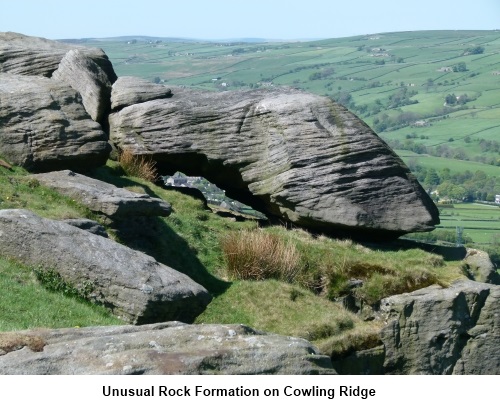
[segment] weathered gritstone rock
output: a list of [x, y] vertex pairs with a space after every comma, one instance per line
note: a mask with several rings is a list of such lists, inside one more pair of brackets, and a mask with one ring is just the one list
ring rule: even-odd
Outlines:
[[[292, 374], [335, 374], [329, 358], [318, 354], [317, 350], [308, 342], [301, 339], [258, 332], [242, 325], [188, 325], [172, 322], [160, 324], [137, 326], [92, 327], [77, 329], [39, 330], [14, 332], [22, 348], [0, 355], [0, 374], [29, 374], [33, 375], [48, 374], [139, 374], [158, 375], [181, 374]], [[36, 340], [39, 344], [30, 349], [28, 344], [23, 342]], [[0, 334], [0, 342], [9, 338], [8, 333]]]
[[123, 108], [109, 116], [111, 141], [120, 149], [129, 149], [132, 153], [153, 158], [158, 164], [159, 170], [165, 174], [179, 170], [189, 175], [202, 175], [226, 191], [227, 195], [245, 203], [264, 213], [315, 231], [330, 233], [342, 231], [351, 236], [397, 236], [409, 232], [430, 230], [440, 221], [436, 207], [401, 160], [368, 126], [344, 108], [326, 98], [289, 89], [266, 91], [212, 93], [175, 88], [173, 98], [143, 102]]
[[80, 95], [65, 84], [43, 77], [33, 77], [0, 73], [0, 154], [11, 163], [35, 171], [57, 170], [63, 168], [83, 170], [103, 165], [106, 161], [110, 150], [106, 135], [98, 124], [89, 117], [82, 105]]
[[104, 70], [81, 50], [70, 50], [61, 61], [57, 70], [53, 73], [52, 78], [67, 83], [81, 94], [84, 107], [94, 121], [104, 124], [106, 118], [110, 110], [110, 101], [112, 84], [108, 76]]
[[0, 210], [0, 256], [11, 258], [26, 265], [57, 272], [64, 281], [86, 294], [90, 299], [112, 309], [113, 313], [129, 322], [139, 324], [174, 320], [191, 321], [204, 310], [211, 298], [208, 292], [201, 286], [182, 273], [159, 263], [151, 257], [110, 240], [90, 233], [59, 221], [44, 219], [26, 210]]
[[494, 265], [489, 256], [486, 252], [480, 250], [469, 248], [466, 249], [467, 253], [464, 260], [466, 265], [468, 266], [468, 269], [475, 281], [500, 285], [500, 275]]
[[389, 374], [500, 374], [500, 354], [498, 350], [500, 346], [500, 286], [469, 281], [458, 281], [448, 288], [433, 286], [410, 293], [393, 296], [382, 300], [381, 311], [385, 314], [388, 324], [382, 331], [381, 337], [385, 347], [384, 371]]
[[113, 84], [111, 96], [111, 108], [114, 110], [118, 110], [131, 105], [153, 100], [158, 99], [163, 99], [172, 97], [172, 90], [160, 84], [156, 84], [141, 78], [128, 76], [122, 76]]
[[112, 84], [117, 78], [111, 63], [105, 53], [101, 49], [84, 47], [72, 44], [67, 44], [42, 38], [27, 36], [22, 34], [10, 32], [0, 32], [0, 72], [9, 72], [15, 74], [50, 77], [54, 71], [58, 68], [59, 64], [68, 51], [73, 49], [77, 49], [92, 60], [104, 70]]
[[91, 210], [105, 215], [109, 217], [142, 216], [168, 216], [171, 212], [171, 208], [170, 204], [159, 198], [154, 198], [146, 194], [141, 194], [117, 187], [108, 183], [66, 170], [61, 171], [37, 174], [31, 176], [32, 178], [37, 179], [40, 183], [80, 202], [86, 206]]

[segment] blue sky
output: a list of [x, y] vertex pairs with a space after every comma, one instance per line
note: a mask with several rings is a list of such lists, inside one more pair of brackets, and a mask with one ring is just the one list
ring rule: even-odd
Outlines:
[[416, 1], [396, 0], [326, 0], [288, 1], [254, 0], [241, 2], [236, 0], [208, 0], [204, 1], [176, 0], [172, 1], [138, 0], [134, 1], [92, 0], [74, 2], [49, 0], [3, 0], [0, 15], [0, 31], [11, 31], [53, 39], [137, 35], [213, 39], [253, 37], [275, 39], [333, 38], [384, 32], [424, 30], [500, 29], [500, 0], [420, 0]]

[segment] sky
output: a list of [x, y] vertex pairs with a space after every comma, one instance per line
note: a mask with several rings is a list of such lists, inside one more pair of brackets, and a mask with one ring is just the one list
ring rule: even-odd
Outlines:
[[334, 38], [388, 32], [424, 30], [487, 30], [500, 29], [500, 0], [327, 0], [283, 1], [261, 0], [242, 1], [234, 0], [138, 0], [134, 1], [96, 0], [77, 1], [35, 0], [0, 0], [0, 32], [9, 31], [52, 39], [100, 38], [133, 35], [206, 39], [262, 38], [291, 40], [304, 39]]

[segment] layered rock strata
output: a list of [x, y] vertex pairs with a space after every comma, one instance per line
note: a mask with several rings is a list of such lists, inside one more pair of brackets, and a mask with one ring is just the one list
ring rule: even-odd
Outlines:
[[[326, 98], [290, 89], [258, 91], [213, 93], [174, 88], [172, 98], [147, 101], [127, 106], [109, 116], [110, 139], [119, 149], [127, 149], [136, 155], [152, 157], [163, 174], [178, 170], [193, 175], [202, 175], [226, 191], [227, 195], [252, 206], [258, 210], [287, 222], [316, 231], [329, 233], [343, 231], [350, 235], [369, 235], [373, 234], [395, 236], [410, 232], [431, 230], [439, 221], [436, 207], [401, 160], [369, 127], [343, 107]], [[132, 95], [122, 99], [135, 100]]]

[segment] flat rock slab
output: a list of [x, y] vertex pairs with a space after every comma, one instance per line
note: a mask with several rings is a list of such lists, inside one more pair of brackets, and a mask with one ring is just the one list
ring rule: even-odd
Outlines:
[[[75, 329], [40, 330], [0, 333], [0, 374], [31, 375], [57, 374], [61, 375], [74, 374], [142, 374], [149, 375], [224, 374], [228, 375], [277, 374], [297, 375], [302, 374], [336, 374], [328, 357], [320, 355], [310, 343], [302, 339], [263, 333], [241, 325], [187, 325], [175, 322], [151, 325], [98, 327]], [[4, 345], [2, 355], [2, 341]]]
[[126, 149], [139, 156], [148, 156], [156, 161], [158, 169], [164, 174], [180, 171], [190, 175], [201, 175], [225, 190], [228, 196], [250, 205], [269, 216], [318, 232], [335, 233], [343, 231], [348, 236], [395, 237], [408, 232], [432, 230], [439, 221], [438, 209], [399, 157], [362, 121], [343, 107], [326, 98], [290, 89], [224, 92], [219, 93], [173, 88], [173, 96], [167, 99], [147, 101], [125, 107], [109, 116], [110, 140], [120, 149]]
[[203, 311], [211, 300], [209, 293], [201, 286], [185, 275], [169, 267], [159, 263], [151, 257], [106, 238], [96, 235], [63, 222], [42, 218], [26, 210], [0, 210], [0, 256], [10, 258], [26, 265], [58, 273], [62, 279], [78, 290], [84, 292], [88, 299], [110, 308], [115, 315], [129, 322], [138, 324], [176, 320], [190, 322]]
[[381, 336], [385, 349], [384, 373], [398, 374], [500, 374], [500, 308], [500, 286], [466, 280], [455, 283], [448, 288], [433, 286], [413, 292], [389, 297], [381, 301], [381, 311], [385, 316], [388, 325], [382, 329]]
[[172, 90], [163, 85], [156, 84], [141, 78], [128, 76], [121, 76], [113, 85], [111, 95], [111, 108], [116, 111], [124, 107], [157, 99], [172, 98]]
[[171, 212], [171, 208], [170, 204], [161, 199], [151, 197], [147, 194], [140, 194], [123, 189], [102, 181], [98, 180], [67, 170], [37, 174], [30, 176], [36, 179], [42, 184], [78, 201], [85, 205], [90, 209], [95, 212], [101, 213], [109, 217], [140, 216], [168, 216]]

